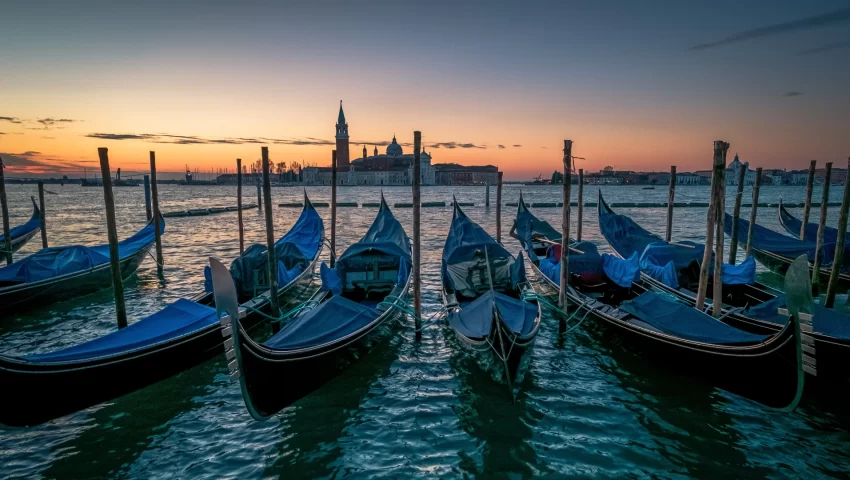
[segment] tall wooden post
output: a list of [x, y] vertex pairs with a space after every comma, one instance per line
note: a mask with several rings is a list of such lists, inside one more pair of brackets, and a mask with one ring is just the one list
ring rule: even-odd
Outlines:
[[332, 151], [331, 194], [331, 237], [330, 241], [331, 257], [330, 259], [331, 267], [334, 267], [335, 263], [336, 249], [336, 220], [337, 198], [337, 151], [332, 149]]
[[813, 266], [812, 283], [813, 288], [817, 288], [821, 285], [819, 281], [820, 277], [819, 273], [822, 265], [822, 252], [823, 240], [829, 200], [829, 191], [830, 187], [832, 162], [825, 163], [825, 174], [822, 192], [822, 199], [818, 229], [816, 241], [815, 258]]
[[38, 184], [39, 206], [40, 214], [40, 229], [42, 244], [42, 248], [48, 248], [48, 244], [46, 222], [46, 210], [44, 192], [44, 184], [40, 181]]
[[[272, 316], [276, 317], [281, 314], [279, 304], [277, 278], [278, 274], [274, 230], [270, 178], [270, 168], [268, 147], [261, 147], [262, 155], [262, 166], [263, 196], [265, 211], [266, 234], [268, 259], [269, 288], [271, 311]], [[279, 325], [275, 322], [272, 327], [276, 332], [279, 328]]]
[[[843, 199], [840, 211], [836, 244], [835, 253], [828, 285], [826, 297], [824, 305], [828, 308], [833, 308], [840, 271], [843, 265], [845, 241], [848, 218], [848, 208], [850, 208], [850, 183], [847, 182], [850, 175], [845, 179], [845, 185]], [[848, 158], [848, 169], [850, 169], [850, 158]]]
[[12, 257], [12, 251], [10, 229], [8, 208], [5, 187], [5, 183], [4, 168], [2, 158], [0, 158], [0, 209], [2, 209], [2, 221], [4, 240], [4, 251], [7, 264], [11, 264], [13, 262]]
[[[421, 335], [421, 191], [421, 166], [420, 161], [421, 131], [414, 131], [414, 158], [412, 186], [413, 204], [413, 288], [415, 323], [417, 337]], [[489, 183], [486, 190], [489, 198]]]
[[577, 204], [577, 222], [576, 241], [582, 241], [583, 219], [583, 176], [583, 169], [578, 169], [578, 181]]
[[670, 168], [670, 175], [668, 195], [667, 214], [666, 222], [665, 239], [667, 242], [671, 242], [672, 228], [673, 208], [674, 204], [676, 181], [677, 180], [676, 173], [676, 167], [675, 165]]
[[123, 287], [123, 282], [119, 258], [117, 230], [116, 225], [114, 200], [112, 191], [111, 176], [108, 155], [108, 149], [101, 147], [98, 151], [102, 173], [107, 223], [107, 228], [109, 249], [113, 288], [116, 306], [117, 325], [119, 329], [123, 328], [127, 326], [127, 320]]
[[[700, 267], [700, 275], [695, 307], [700, 310], [704, 310], [704, 304], [707, 293], [708, 277], [710, 266], [712, 250], [714, 246], [714, 238], [716, 230], [716, 216], [717, 206], [719, 202], [720, 188], [719, 184], [722, 180], [722, 173], [725, 168], [724, 145], [727, 145], [722, 141], [714, 141], [714, 155], [712, 173], [710, 201], [707, 216], [706, 239], [703, 257]], [[720, 275], [718, 270], [714, 275]], [[719, 258], [722, 260], [722, 254]]]
[[804, 206], [804, 210], [799, 238], [802, 240], [804, 239], [805, 226], [807, 225], [809, 218], [811, 205], [811, 201], [813, 192], [814, 178], [816, 167], [816, 160], [811, 160], [807, 180], [806, 198]]
[[239, 239], [239, 250], [241, 256], [244, 252], [244, 232], [242, 208], [242, 176], [241, 159], [236, 159], [237, 165], [237, 215]]
[[731, 233], [729, 260], [729, 265], [735, 265], [736, 261], [739, 236], [739, 225], [738, 225], [740, 214], [744, 186], [747, 170], [747, 168], [742, 164], [739, 168], [737, 174], [737, 187], [733, 213], [733, 221]]
[[[263, 203], [261, 187], [261, 178], [258, 176], [256, 185], [257, 195], [257, 200], [258, 208], [261, 212], [263, 208]], [[257, 174], [260, 175], [260, 172]]]
[[490, 205], [490, 185], [489, 180], [487, 183], [486, 181], [485, 192], [485, 207], [489, 207]]
[[143, 179], [144, 187], [145, 200], [146, 214], [146, 218], [149, 222], [152, 218], [151, 193], [150, 179], [149, 175], [144, 175]]
[[[563, 198], [562, 219], [562, 234], [560, 268], [560, 278], [559, 305], [566, 313], [568, 309], [567, 298], [567, 293], [569, 274], [569, 241], [570, 235], [571, 165], [572, 157], [571, 152], [572, 144], [572, 140], [564, 140], [563, 170], [564, 168], [562, 191]], [[560, 322], [560, 331], [565, 330], [566, 324], [563, 317]]]
[[501, 244], [501, 235], [502, 231], [501, 218], [502, 193], [503, 179], [503, 172], [499, 171], [497, 174], [496, 206], [496, 224], [497, 242]]
[[158, 198], [158, 191], [155, 152], [150, 151], [150, 165], [152, 211], [155, 233], [155, 242], [157, 269], [158, 275], [162, 277], [163, 271], [163, 258], [161, 238], [161, 223], [162, 219], [159, 207]]
[[759, 191], [761, 182], [762, 168], [758, 167], [756, 170], [755, 184], [753, 185], [752, 200], [752, 206], [747, 236], [746, 249], [746, 256], [749, 257], [751, 253], [752, 240], [757, 219], [757, 214], [759, 199]]
[[714, 274], [712, 283], [713, 289], [713, 295], [712, 309], [714, 318], [719, 318], [722, 314], [722, 275], [723, 259], [725, 238], [724, 234], [725, 206], [725, 169], [727, 154], [730, 144], [726, 142], [722, 142], [722, 159], [719, 168], [715, 167], [716, 173], [719, 177], [717, 200], [715, 203], [715, 226], [716, 230], [715, 237]]

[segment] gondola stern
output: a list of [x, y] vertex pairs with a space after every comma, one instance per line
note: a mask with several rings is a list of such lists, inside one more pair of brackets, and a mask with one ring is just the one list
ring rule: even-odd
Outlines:
[[818, 376], [815, 357], [816, 350], [813, 336], [813, 303], [811, 281], [809, 274], [808, 261], [806, 255], [799, 255], [789, 268], [785, 278], [785, 289], [787, 300], [787, 309], [780, 309], [779, 313], [788, 316], [791, 323], [793, 337], [795, 348], [796, 370], [796, 391], [791, 403], [782, 409], [788, 412], [793, 411], [800, 403], [804, 390], [806, 375]]

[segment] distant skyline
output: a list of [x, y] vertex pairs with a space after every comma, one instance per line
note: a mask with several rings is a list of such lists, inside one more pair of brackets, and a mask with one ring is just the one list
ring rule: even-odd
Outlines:
[[8, 176], [77, 176], [98, 171], [97, 147], [109, 147], [111, 166], [127, 172], [147, 170], [149, 150], [156, 150], [159, 171], [235, 169], [235, 158], [252, 163], [266, 144], [275, 162], [329, 165], [339, 101], [343, 100], [351, 138], [352, 155], [386, 145], [395, 134], [401, 144], [412, 144], [413, 130], [420, 130], [434, 163], [492, 164], [504, 171], [506, 180], [528, 179], [560, 169], [563, 139], [573, 139], [577, 166], [593, 173], [610, 164], [619, 170], [667, 171], [674, 163], [680, 172], [710, 169], [712, 140], [723, 139], [752, 167], [802, 169], [813, 159], [843, 167], [850, 152], [850, 87], [850, 2], [832, 0], [810, 3], [788, 1], [638, 2], [430, 2], [426, 3], [305, 1], [235, 3], [156, 1], [125, 5], [108, 2], [14, 2], [4, 7], [0, 41], [0, 147]]

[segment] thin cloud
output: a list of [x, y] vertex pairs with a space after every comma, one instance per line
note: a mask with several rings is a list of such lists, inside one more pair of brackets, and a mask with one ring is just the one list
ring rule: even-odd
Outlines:
[[485, 145], [476, 145], [472, 143], [446, 142], [440, 142], [438, 143], [434, 143], [430, 145], [430, 148], [438, 149], [439, 148], [453, 149], [457, 148], [470, 149], [485, 149], [488, 147]]
[[810, 55], [846, 48], [850, 47], [850, 41], [846, 41], [842, 42], [838, 42], [832, 43], [809, 49], [803, 50], [798, 52], [797, 55], [802, 56]]
[[46, 129], [60, 125], [65, 124], [71, 123], [78, 122], [78, 120], [68, 119], [56, 119], [47, 117], [47, 118], [38, 119], [37, 122], [43, 125], [44, 128]]
[[519, 148], [523, 146], [519, 144], [515, 144], [513, 145], [512, 146], [512, 147], [517, 148]]
[[507, 148], [503, 145], [499, 144], [498, 147], [500, 149], [504, 149]]
[[803, 95], [803, 93], [798, 91], [791, 91], [784, 94], [782, 95], [785, 97], [794, 97]]
[[90, 138], [121, 141], [126, 140], [138, 140], [153, 143], [188, 145], [223, 144], [231, 145], [258, 144], [313, 145], [334, 145], [333, 141], [313, 138], [312, 137], [289, 139], [278, 139], [261, 137], [255, 138], [248, 137], [224, 138], [208, 138], [197, 136], [174, 135], [168, 134], [149, 134], [145, 133], [141, 134], [125, 133], [91, 133], [83, 136]]
[[689, 50], [699, 51], [739, 42], [765, 37], [800, 31], [810, 30], [839, 24], [850, 21], [850, 8], [846, 8], [840, 10], [816, 16], [766, 26], [749, 30], [715, 41], [692, 46]]
[[21, 122], [23, 121], [16, 117], [12, 117], [0, 116], [0, 121], [6, 121], [11, 123], [18, 124], [23, 123]]
[[35, 151], [28, 151], [21, 153], [0, 153], [0, 157], [2, 157], [4, 165], [8, 169], [9, 173], [22, 175], [33, 174], [62, 174], [76, 171], [80, 171], [86, 168], [85, 163], [96, 163], [96, 160], [74, 160], [46, 157]]

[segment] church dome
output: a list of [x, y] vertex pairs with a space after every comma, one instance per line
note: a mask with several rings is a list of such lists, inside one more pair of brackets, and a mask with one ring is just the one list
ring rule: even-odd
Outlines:
[[424, 147], [424, 145], [420, 155], [420, 159], [426, 160], [430, 160], [431, 158], [430, 154], [425, 151]]
[[389, 156], [399, 156], [403, 155], [403, 151], [401, 146], [397, 142], [396, 137], [394, 136], [391, 144], [387, 146], [386, 153]]

